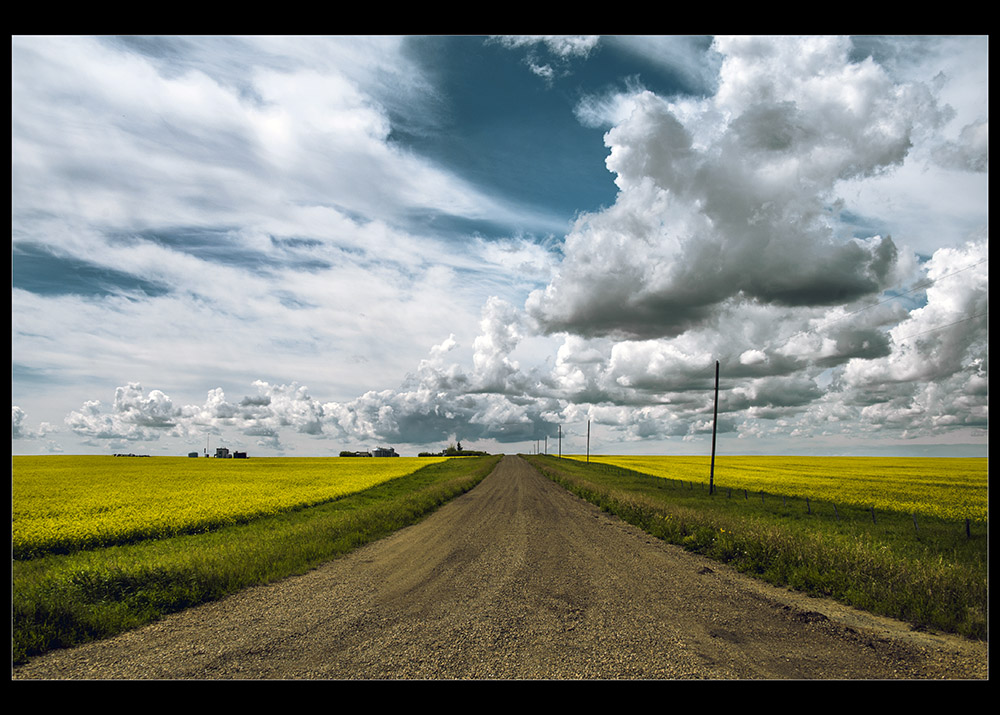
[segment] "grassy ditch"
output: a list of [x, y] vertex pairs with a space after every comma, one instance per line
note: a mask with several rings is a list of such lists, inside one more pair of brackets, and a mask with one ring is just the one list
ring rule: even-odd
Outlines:
[[542, 455], [524, 456], [543, 474], [588, 501], [663, 540], [704, 555], [776, 585], [787, 586], [809, 594], [827, 597], [878, 614], [903, 620], [918, 628], [932, 628], [984, 641], [988, 634], [988, 531], [985, 523], [976, 523], [969, 533], [952, 522], [924, 516], [917, 524], [911, 514], [882, 512], [874, 520], [869, 512], [805, 499], [751, 493], [720, 486], [713, 495], [695, 485], [623, 470], [609, 471], [595, 465]]
[[416, 522], [451, 499], [473, 488], [494, 469], [501, 456], [449, 460], [428, 465], [413, 473], [327, 503], [272, 516], [202, 534], [179, 536], [125, 545], [12, 561], [12, 658], [15, 665], [46, 651], [108, 637], [154, 621], [167, 614], [220, 598], [250, 586], [267, 583], [308, 570]]

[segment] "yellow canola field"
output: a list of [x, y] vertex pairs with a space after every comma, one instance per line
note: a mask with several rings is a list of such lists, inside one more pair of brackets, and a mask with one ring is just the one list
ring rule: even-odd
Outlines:
[[[809, 498], [882, 510], [921, 514], [956, 520], [970, 519], [985, 522], [988, 518], [988, 458], [899, 458], [843, 457], [724, 456], [716, 458], [714, 479], [717, 486]], [[708, 483], [710, 471], [710, 457], [690, 456], [591, 456], [590, 461], [614, 465], [665, 478]], [[583, 461], [587, 457], [574, 456]]]
[[62, 552], [207, 530], [297, 508], [329, 501], [411, 473], [424, 466], [447, 458], [298, 458], [200, 459], [177, 457], [47, 456], [12, 456], [12, 540], [15, 559], [52, 551]]

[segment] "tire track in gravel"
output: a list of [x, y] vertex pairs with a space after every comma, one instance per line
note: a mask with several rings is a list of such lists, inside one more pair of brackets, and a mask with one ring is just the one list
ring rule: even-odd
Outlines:
[[899, 623], [757, 583], [715, 563], [659, 541], [568, 493], [542, 476], [522, 458], [508, 455], [484, 481], [419, 523], [304, 574], [167, 617], [160, 622], [111, 639], [45, 655], [13, 670], [13, 678], [84, 679], [881, 679], [988, 678], [986, 645], [948, 636], [911, 632]]

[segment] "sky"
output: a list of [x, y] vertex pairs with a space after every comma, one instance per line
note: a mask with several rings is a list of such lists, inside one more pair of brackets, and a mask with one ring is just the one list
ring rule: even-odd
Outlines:
[[494, 452], [585, 453], [600, 454], [709, 454], [714, 426], [719, 454], [986, 456], [988, 437], [988, 37], [984, 36], [502, 36], [12, 36], [12, 454], [184, 454], [226, 447], [256, 456], [326, 456], [390, 445], [406, 457], [455, 445]]

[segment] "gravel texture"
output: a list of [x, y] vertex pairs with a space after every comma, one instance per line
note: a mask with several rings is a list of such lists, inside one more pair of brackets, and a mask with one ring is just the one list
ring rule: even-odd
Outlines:
[[13, 670], [13, 678], [70, 679], [897, 679], [988, 679], [987, 645], [941, 634], [914, 632], [902, 624], [756, 582], [718, 564], [659, 541], [584, 502], [543, 477], [520, 457], [507, 456], [477, 488], [450, 502], [423, 521], [302, 575], [245, 591], [221, 601], [194, 608], [119, 637], [45, 655]]

